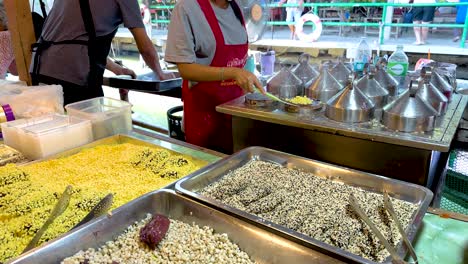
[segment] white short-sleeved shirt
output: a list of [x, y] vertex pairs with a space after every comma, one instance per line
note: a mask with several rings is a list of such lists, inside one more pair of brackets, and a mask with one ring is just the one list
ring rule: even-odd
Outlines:
[[[216, 48], [216, 41], [213, 33], [197, 1], [198, 0], [179, 0], [174, 8], [172, 12], [167, 41], [165, 55], [165, 61], [173, 63], [195, 63], [205, 65], [210, 65], [214, 56]], [[230, 4], [227, 9], [220, 8], [212, 4], [213, 9], [216, 16], [225, 40], [225, 44], [230, 45], [247, 44], [247, 34], [242, 24], [236, 16]]]
[[[293, 11], [301, 11], [302, 13], [303, 9], [302, 8], [296, 7], [286, 7], [286, 11], [288, 12]], [[299, 4], [299, 0], [287, 0], [287, 4]]]

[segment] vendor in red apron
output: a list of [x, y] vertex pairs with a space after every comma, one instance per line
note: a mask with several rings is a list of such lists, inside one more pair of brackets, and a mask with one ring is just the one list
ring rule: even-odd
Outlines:
[[37, 43], [33, 45], [33, 57], [30, 68], [33, 84], [43, 83], [48, 84], [61, 84], [64, 90], [64, 105], [71, 103], [96, 97], [103, 96], [102, 86], [103, 74], [106, 68], [118, 74], [136, 75], [133, 71], [120, 66], [107, 59], [111, 45], [112, 40], [116, 33], [119, 25], [123, 23], [125, 27], [129, 28], [146, 63], [161, 79], [175, 78], [173, 74], [162, 71], [159, 63], [159, 59], [153, 44], [146, 34], [137, 0], [62, 0], [55, 2], [44, 24], [41, 36]]
[[232, 125], [230, 116], [216, 112], [216, 106], [236, 98], [256, 87], [262, 91], [261, 85], [255, 75], [243, 69], [247, 58], [248, 40], [242, 13], [236, 1], [218, 0], [179, 0], [172, 13], [166, 49], [165, 60], [177, 64], [180, 74], [184, 80], [182, 90], [184, 106], [184, 126], [187, 142], [193, 144], [225, 153], [232, 153]]

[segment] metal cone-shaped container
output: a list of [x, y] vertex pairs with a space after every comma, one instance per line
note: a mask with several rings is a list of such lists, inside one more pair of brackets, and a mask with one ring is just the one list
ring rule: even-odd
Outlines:
[[286, 99], [293, 98], [296, 96], [304, 96], [304, 86], [302, 80], [293, 74], [289, 68], [283, 67], [277, 74], [268, 80], [267, 85], [267, 91], [281, 98]]
[[433, 71], [435, 72], [432, 72], [430, 83], [445, 95], [449, 101], [451, 101], [452, 91], [452, 85], [437, 71]]
[[350, 69], [340, 60], [330, 71], [333, 76], [342, 86], [346, 86], [349, 79], [350, 74], [352, 73]]
[[304, 85], [318, 76], [318, 74], [309, 63], [310, 55], [305, 53], [304, 53], [300, 55], [298, 60], [299, 62], [292, 70], [293, 73], [300, 79], [301, 79]]
[[377, 68], [374, 78], [379, 84], [389, 92], [389, 96], [397, 96], [398, 94], [398, 81], [386, 71], [383, 68], [379, 67], [381, 68]]
[[380, 85], [374, 78], [374, 74], [371, 72], [364, 76], [356, 82], [356, 87], [364, 93], [374, 104], [376, 109], [379, 109], [383, 107], [387, 102], [388, 96], [389, 96], [389, 92]]
[[433, 85], [429, 82], [432, 74], [429, 69], [424, 68], [421, 72], [422, 77], [419, 81], [419, 88], [417, 93], [420, 97], [431, 105], [438, 113], [438, 115], [444, 115], [447, 109], [448, 101], [446, 96]]
[[319, 76], [306, 84], [305, 92], [308, 97], [316, 99], [321, 101], [326, 102], [344, 88], [331, 74], [329, 70], [326, 66], [322, 66], [321, 72]]
[[340, 122], [353, 123], [366, 122], [372, 119], [373, 115], [374, 105], [372, 101], [362, 92], [358, 89], [349, 81], [348, 82], [347, 87], [327, 101], [326, 109], [325, 113], [327, 117], [333, 120]]
[[438, 114], [434, 108], [413, 91], [407, 90], [394, 101], [383, 108], [383, 116], [381, 121], [384, 126], [392, 130], [406, 132], [422, 132], [431, 131], [434, 129], [436, 118]]

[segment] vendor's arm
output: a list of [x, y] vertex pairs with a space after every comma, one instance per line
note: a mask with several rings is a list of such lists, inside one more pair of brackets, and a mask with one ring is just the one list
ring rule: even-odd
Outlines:
[[134, 71], [125, 67], [122, 66], [116, 63], [112, 60], [108, 58], [107, 57], [106, 69], [110, 70], [112, 72], [117, 75], [128, 75], [132, 76], [132, 78], [136, 79], [136, 75]]
[[[173, 10], [171, 16], [171, 21], [169, 25], [165, 58], [166, 61], [177, 65], [182, 78], [189, 81], [200, 82], [230, 80], [235, 80], [240, 87], [246, 91], [251, 91], [254, 86], [263, 91], [260, 83], [254, 74], [240, 68], [228, 67], [217, 67], [209, 66], [210, 63], [209, 58], [214, 54], [216, 47], [216, 43], [204, 43], [195, 41], [195, 31], [200, 31], [199, 19], [195, 18], [191, 9], [198, 8], [191, 0], [179, 0]], [[203, 38], [200, 34], [199, 38]]]
[[193, 63], [177, 63], [178, 68], [182, 78], [188, 80], [199, 82], [206, 81], [216, 81], [231, 80], [235, 80], [237, 84], [245, 91], [249, 92], [253, 92], [254, 85], [258, 90], [263, 91], [262, 85], [254, 74], [241, 68], [229, 67], [215, 67], [209, 66]]
[[163, 71], [159, 63], [159, 57], [157, 52], [152, 42], [147, 35], [144, 28], [132, 28], [130, 30], [135, 39], [138, 49], [144, 60], [146, 64], [151, 69], [159, 76], [160, 80], [171, 79], [176, 77], [173, 73]]

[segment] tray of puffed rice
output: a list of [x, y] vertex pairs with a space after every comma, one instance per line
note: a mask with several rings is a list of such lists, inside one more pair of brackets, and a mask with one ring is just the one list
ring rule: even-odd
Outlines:
[[203, 153], [198, 155], [196, 150], [187, 147], [177, 146], [161, 139], [140, 137], [141, 139], [125, 135], [116, 135], [81, 147], [58, 154], [49, 158], [20, 165], [9, 164], [0, 167], [0, 264], [19, 255], [38, 232], [46, 221], [64, 189], [70, 184], [72, 188], [71, 198], [67, 208], [46, 230], [39, 241], [38, 245], [42, 244], [68, 232], [85, 218], [101, 200], [109, 194], [113, 194], [113, 202], [110, 208], [114, 209], [146, 193], [173, 185], [177, 180], [193, 172], [210, 162], [194, 156], [203, 156], [208, 159], [208, 153]]
[[51, 242], [12, 261], [12, 264], [43, 263], [116, 263], [124, 264], [139, 263], [214, 263], [218, 264], [227, 263], [289, 263], [293, 260], [294, 264], [309, 263], [343, 263], [324, 254], [310, 249], [246, 222], [193, 201], [170, 190], [160, 190], [145, 195], [113, 211], [111, 215], [104, 216], [59, 239]]
[[399, 219], [409, 238], [413, 239], [432, 198], [432, 192], [424, 187], [367, 173], [299, 157], [260, 147], [252, 147], [243, 150], [227, 158], [212, 164], [181, 180], [176, 183], [176, 191], [223, 211], [228, 212], [257, 223], [268, 230], [274, 230], [292, 238], [300, 240], [312, 247], [320, 247], [334, 255], [346, 258], [354, 262], [365, 263], [388, 263], [392, 260], [385, 248], [366, 225], [353, 210], [348, 200], [352, 194], [373, 222], [398, 251], [399, 255], [404, 257], [405, 251], [396, 224], [384, 209], [383, 198], [384, 191], [388, 193]]

